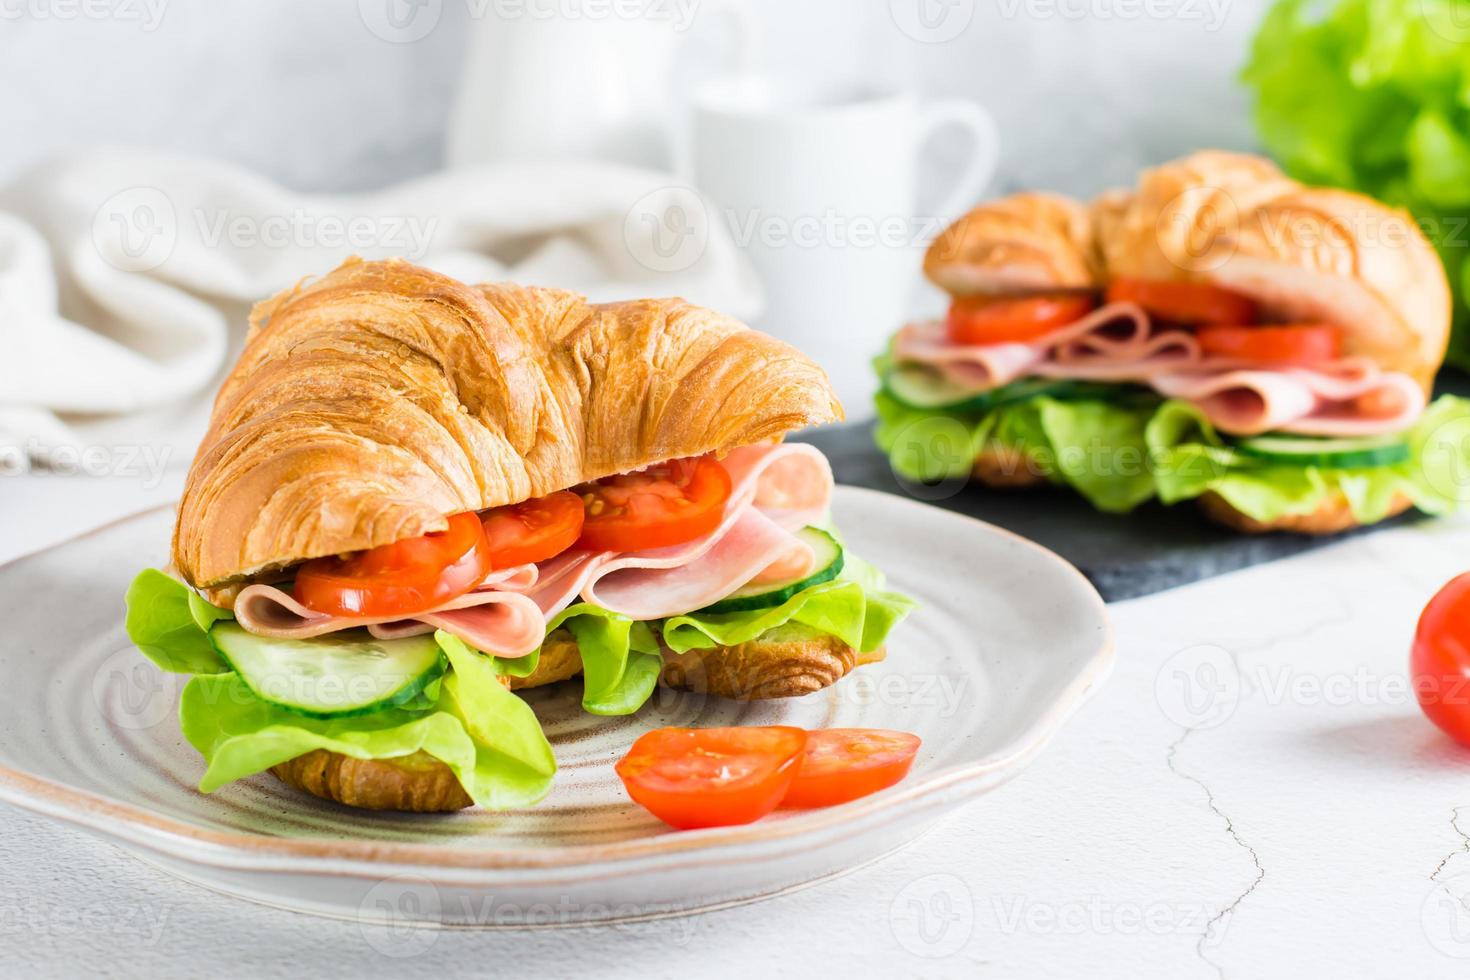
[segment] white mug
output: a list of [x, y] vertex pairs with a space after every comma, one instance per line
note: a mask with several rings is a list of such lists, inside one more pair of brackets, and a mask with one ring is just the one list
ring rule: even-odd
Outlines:
[[[703, 89], [694, 97], [692, 126], [683, 152], [685, 173], [757, 269], [766, 292], [765, 312], [754, 324], [802, 349], [826, 368], [851, 417], [865, 416], [875, 383], [868, 364], [907, 312], [925, 247], [955, 216], [972, 205], [995, 173], [999, 140], [993, 118], [975, 102], [953, 99], [922, 105], [907, 94], [836, 89], [778, 77], [729, 78]], [[923, 145], [940, 129], [954, 125], [968, 132], [972, 145], [967, 165], [941, 202], [919, 204], [918, 165]]]

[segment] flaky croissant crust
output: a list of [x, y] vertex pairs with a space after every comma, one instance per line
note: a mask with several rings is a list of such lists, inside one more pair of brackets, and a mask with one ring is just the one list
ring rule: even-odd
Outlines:
[[[981, 205], [962, 217], [929, 247], [924, 272], [934, 283], [956, 295], [1102, 287], [1112, 278], [1125, 277], [1212, 282], [1253, 296], [1278, 320], [1328, 322], [1343, 329], [1346, 353], [1368, 356], [1387, 369], [1405, 372], [1428, 389], [1446, 351], [1452, 302], [1443, 266], [1420, 229], [1408, 215], [1357, 193], [1302, 186], [1263, 157], [1219, 151], [1203, 151], [1143, 172], [1135, 188], [1105, 192], [1090, 207], [1050, 194], [1022, 194]], [[1091, 213], [1088, 222], [1076, 217], [1082, 209]]]
[[285, 291], [255, 307], [244, 351], [217, 396], [211, 422], [189, 474], [174, 533], [173, 562], [190, 585], [212, 589], [307, 559], [368, 548], [445, 528], [449, 515], [504, 505], [659, 461], [777, 439], [790, 431], [843, 416], [824, 371], [795, 349], [723, 315], [671, 298], [594, 305], [568, 291], [506, 284], [471, 286], [400, 260], [369, 262], [353, 259], [318, 281]]

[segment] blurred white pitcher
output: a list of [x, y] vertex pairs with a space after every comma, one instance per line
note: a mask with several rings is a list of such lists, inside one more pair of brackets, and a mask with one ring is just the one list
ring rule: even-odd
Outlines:
[[[991, 115], [972, 101], [948, 100], [922, 105], [908, 94], [828, 88], [780, 77], [743, 77], [707, 86], [696, 96], [684, 167], [687, 177], [716, 211], [710, 219], [724, 224], [760, 274], [766, 291], [766, 311], [756, 324], [799, 347], [824, 365], [852, 417], [868, 414], [873, 381], [868, 363], [905, 315], [921, 263], [923, 247], [954, 217], [971, 206], [995, 173], [999, 139]], [[969, 132], [972, 145], [967, 165], [941, 200], [918, 194], [918, 164], [922, 147], [936, 132], [951, 125]]]

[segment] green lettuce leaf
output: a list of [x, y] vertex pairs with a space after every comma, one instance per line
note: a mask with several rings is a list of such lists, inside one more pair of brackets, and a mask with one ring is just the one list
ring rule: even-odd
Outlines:
[[[488, 808], [501, 809], [533, 805], [548, 793], [556, 766], [530, 708], [496, 682], [487, 685], [477, 671], [466, 677], [451, 673], [445, 680], [439, 708], [423, 712], [397, 708], [337, 721], [305, 718], [257, 699], [235, 674], [196, 676], [185, 686], [179, 707], [182, 732], [208, 763], [198, 789], [207, 793], [318, 748], [362, 759], [394, 759], [424, 752], [448, 765], [473, 801]], [[490, 740], [501, 735], [508, 736], [503, 743]], [[489, 689], [497, 687], [504, 698]]]
[[164, 671], [196, 674], [185, 687], [180, 704], [180, 723], [186, 737], [204, 757], [208, 767], [199, 787], [205, 793], [320, 747], [359, 758], [398, 758], [422, 751], [448, 764], [472, 799], [483, 807], [501, 809], [531, 805], [547, 794], [557, 764], [531, 707], [499, 683], [503, 662], [474, 652], [449, 633], [435, 633], [454, 670], [430, 685], [407, 705], [360, 716], [329, 720], [306, 718], [258, 699], [218, 655], [206, 635], [207, 626], [231, 615], [199, 598], [175, 579], [151, 568], [138, 574], [127, 593], [127, 630], [135, 645]]
[[1242, 78], [1254, 92], [1254, 117], [1263, 142], [1289, 173], [1307, 182], [1343, 186], [1410, 210], [1446, 263], [1457, 300], [1451, 358], [1462, 367], [1470, 363], [1470, 309], [1466, 306], [1470, 276], [1470, 80], [1470, 26], [1462, 0], [1277, 0], [1260, 25]]
[[559, 613], [548, 625], [548, 632], [564, 623], [577, 642], [583, 667], [583, 710], [600, 715], [626, 715], [637, 711], [652, 695], [662, 667], [660, 647], [648, 624], [586, 603], [578, 603]]
[[936, 483], [968, 475], [994, 424], [994, 412], [980, 416], [952, 414], [937, 411], [914, 409], [904, 405], [881, 390], [875, 397], [878, 419], [875, 437], [880, 447], [888, 454], [891, 466], [898, 475], [915, 482]]
[[[582, 706], [589, 713], [601, 715], [627, 715], [635, 712], [652, 696], [662, 665], [660, 646], [649, 625], [587, 603], [577, 603], [566, 608], [547, 622], [547, 636], [564, 625], [576, 641], [582, 666], [584, 688]], [[526, 656], [512, 660], [497, 660], [502, 673], [517, 677], [529, 676], [538, 666], [541, 652], [539, 648]]]
[[207, 633], [214, 623], [222, 620], [233, 621], [234, 617], [231, 611], [213, 605], [191, 590], [186, 590], [190, 615], [199, 629]]
[[881, 645], [891, 629], [911, 611], [915, 603], [905, 595], [884, 590], [882, 576], [871, 565], [849, 552], [845, 556], [844, 569], [837, 579], [801, 591], [781, 605], [765, 609], [731, 613], [691, 613], [666, 619], [662, 628], [663, 642], [679, 655], [693, 649], [738, 645], [753, 640], [768, 631], [795, 624], [834, 636], [861, 652], [871, 652]]
[[217, 654], [193, 612], [196, 603], [208, 609], [216, 609], [199, 599], [182, 583], [155, 569], [146, 569], [136, 576], [126, 594], [125, 628], [132, 642], [161, 669], [167, 672], [193, 674], [220, 674], [229, 672], [230, 668]]
[[1330, 495], [1344, 494], [1355, 517], [1364, 524], [1384, 519], [1398, 495], [1408, 497], [1419, 510], [1434, 514], [1450, 511], [1470, 499], [1470, 400], [1445, 395], [1433, 402], [1407, 436], [1412, 454], [1404, 463], [1386, 467], [1331, 469], [1271, 464], [1235, 453], [1192, 405], [1174, 400], [1163, 404], [1150, 422], [1146, 431], [1159, 498], [1168, 504], [1213, 491], [1249, 517], [1265, 522], [1314, 510]]
[[1101, 511], [1127, 512], [1155, 495], [1144, 431], [1158, 400], [1128, 397], [1113, 401], [1040, 397], [1005, 405], [982, 415], [949, 414], [941, 410], [918, 410], [903, 405], [883, 391], [875, 399], [879, 419], [876, 436], [896, 473], [909, 480], [932, 483], [967, 475], [980, 452], [990, 443], [1023, 453], [1030, 464], [1055, 482], [1072, 486]]

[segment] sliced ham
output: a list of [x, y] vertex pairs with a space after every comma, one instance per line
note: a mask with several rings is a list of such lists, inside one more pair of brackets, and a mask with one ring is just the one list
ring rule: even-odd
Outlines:
[[938, 321], [910, 324], [900, 331], [894, 354], [901, 361], [932, 365], [950, 381], [979, 390], [1002, 386], [1024, 377], [1034, 376], [1100, 380], [1130, 380], [1163, 371], [1177, 370], [1197, 364], [1202, 359], [1198, 343], [1189, 332], [1175, 329], [1153, 333], [1147, 313], [1134, 303], [1112, 303], [1033, 342], [963, 345], [950, 342], [945, 324]]
[[1167, 397], [1185, 399], [1198, 407], [1215, 427], [1236, 435], [1253, 435], [1271, 431], [1334, 437], [1368, 435], [1406, 430], [1424, 410], [1427, 401], [1420, 386], [1405, 375], [1382, 371], [1373, 362], [1362, 359], [1347, 359], [1321, 368], [1292, 368], [1161, 375], [1150, 380], [1154, 388]]
[[908, 324], [899, 331], [894, 350], [895, 356], [899, 361], [926, 364], [939, 370], [948, 380], [980, 390], [1003, 386], [1030, 374], [1046, 358], [1046, 350], [1030, 344], [1014, 343], [1000, 343], [987, 345], [957, 345], [949, 342], [946, 327], [941, 321]]
[[789, 563], [793, 552], [800, 553], [799, 575], [810, 574], [816, 558], [808, 547], [754, 507], [745, 507], [739, 518], [709, 550], [692, 562], [678, 567], [649, 568], [628, 564], [611, 568], [632, 559], [615, 560], [583, 588], [583, 597], [587, 602], [636, 619], [657, 619], [701, 608], [729, 595], [775, 562]]
[[242, 590], [234, 602], [234, 616], [241, 626], [255, 634], [284, 639], [305, 639], [356, 627], [367, 627], [378, 638], [392, 638], [444, 628], [484, 651], [507, 656], [522, 656], [539, 646], [544, 638], [544, 623], [538, 606], [525, 594], [492, 588], [479, 589], [455, 598], [438, 609], [406, 621], [401, 617], [347, 617], [315, 612], [302, 605], [289, 594], [273, 585], [251, 585]]
[[314, 612], [274, 585], [250, 585], [237, 595], [233, 612], [243, 627], [260, 635], [293, 639], [307, 638], [363, 626], [378, 638], [392, 639], [445, 629], [479, 650], [504, 656], [521, 656], [541, 645], [547, 620], [579, 598], [636, 619], [653, 619], [690, 611], [721, 599], [774, 564], [799, 574], [816, 562], [813, 553], [791, 532], [826, 516], [834, 483], [828, 462], [816, 448], [798, 443], [735, 448], [722, 460], [731, 477], [732, 491], [721, 525], [708, 535], [679, 545], [630, 553], [569, 551], [536, 565], [522, 565], [490, 573], [475, 590], [413, 617], [343, 617]]
[[[718, 600], [756, 576], [762, 569], [779, 562], [809, 569], [816, 556], [790, 532], [822, 518], [829, 507], [833, 480], [828, 462], [816, 448], [801, 443], [736, 448], [722, 461], [732, 477], [732, 491], [721, 526], [706, 536], [674, 546], [637, 552], [566, 553], [543, 564], [541, 582], [530, 594], [549, 618], [578, 598], [637, 619], [651, 619], [686, 612]], [[677, 595], [669, 594], [675, 582], [680, 582]]]
[[1192, 333], [1171, 327], [1155, 331], [1146, 312], [1133, 303], [1112, 303], [1033, 342], [1024, 344], [961, 345], [950, 342], [943, 322], [911, 324], [900, 331], [894, 354], [900, 361], [930, 365], [950, 381], [982, 392], [1027, 377], [1145, 383], [1166, 397], [1182, 399], [1196, 405], [1216, 428], [1238, 436], [1274, 431], [1332, 437], [1373, 435], [1401, 431], [1414, 423], [1427, 401], [1417, 383], [1405, 375], [1382, 371], [1374, 362], [1352, 357], [1314, 367], [1266, 369], [1204, 355]]

